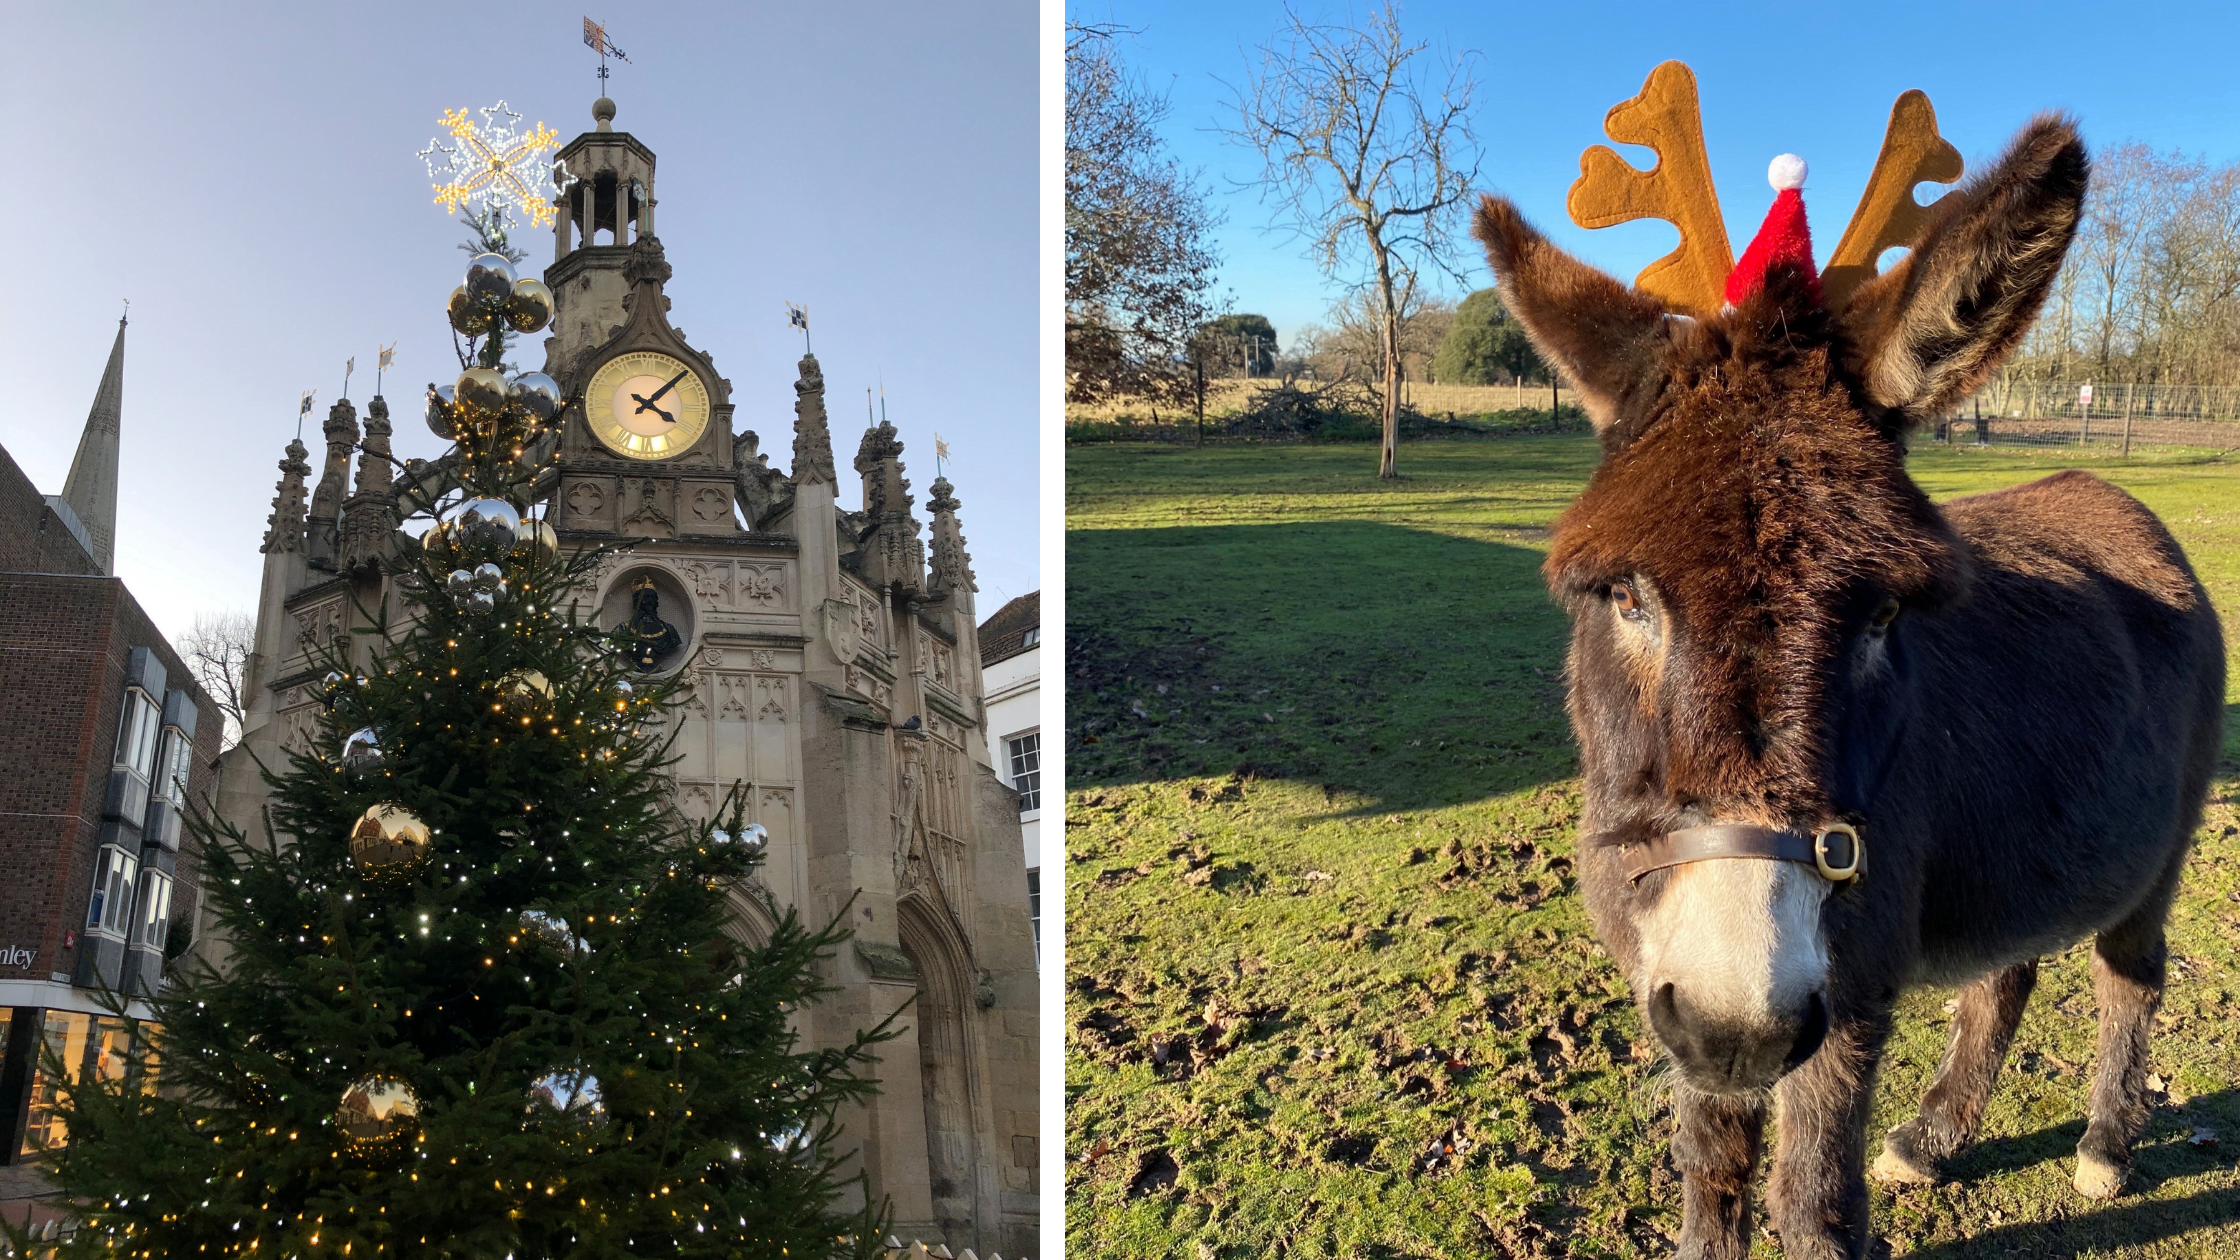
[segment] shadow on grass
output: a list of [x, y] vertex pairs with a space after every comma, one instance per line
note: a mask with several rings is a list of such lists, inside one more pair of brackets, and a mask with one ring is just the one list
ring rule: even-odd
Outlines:
[[1515, 791], [1576, 773], [1560, 682], [1567, 621], [1543, 589], [1536, 550], [1375, 522], [1332, 522], [1068, 532], [1067, 787], [1237, 774], [1301, 780], [1372, 798], [1375, 809], [1434, 807]]
[[[1939, 1244], [1908, 1253], [1922, 1260], [1982, 1260], [1989, 1257], [2063, 1257], [2155, 1243], [2201, 1229], [2240, 1222], [2240, 1197], [2227, 1188], [2159, 1201], [2131, 1197], [2102, 1207], [2076, 1200], [2076, 1211], [2061, 1218], [1982, 1229], [1966, 1239]], [[2133, 1153], [2134, 1165], [2129, 1190], [2132, 1196], [2149, 1193], [2172, 1179], [2199, 1176], [2232, 1163], [2222, 1147], [2192, 1148], [2186, 1139], [2198, 1121], [2227, 1134], [2240, 1122], [2240, 1090], [2229, 1089], [2191, 1098], [2177, 1115], [2158, 1111]], [[1979, 1183], [2046, 1164], [2059, 1165], [2064, 1182], [2072, 1169], [2075, 1150], [2086, 1123], [2081, 1117], [2034, 1132], [1978, 1142], [1952, 1163], [1948, 1173], [1954, 1183]]]

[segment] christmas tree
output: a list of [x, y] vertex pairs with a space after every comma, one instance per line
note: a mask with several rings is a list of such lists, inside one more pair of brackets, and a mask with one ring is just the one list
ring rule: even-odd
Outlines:
[[842, 916], [814, 931], [786, 910], [761, 946], [735, 940], [726, 897], [751, 885], [764, 841], [737, 789], [712, 824], [684, 820], [672, 805], [665, 713], [680, 684], [647, 669], [650, 653], [630, 635], [590, 624], [577, 607], [603, 552], [562, 553], [550, 528], [522, 507], [566, 406], [549, 376], [506, 371], [508, 338], [549, 321], [552, 298], [539, 281], [515, 277], [501, 214], [475, 216], [476, 249], [449, 309], [463, 369], [455, 385], [429, 392], [430, 423], [455, 442], [441, 466], [455, 482], [421, 543], [400, 532], [388, 569], [406, 608], [361, 608], [353, 640], [325, 650], [327, 712], [309, 749], [272, 769], [268, 833], [251, 837], [205, 813], [196, 819], [207, 904], [231, 950], [224, 966], [188, 965], [149, 1004], [157, 1031], [142, 1071], [69, 1085], [62, 1105], [72, 1142], [46, 1158], [81, 1222], [66, 1254], [185, 1256], [869, 1256], [883, 1231], [876, 1204], [849, 1210], [835, 1110], [873, 1088], [864, 1073], [884, 1026], [833, 1049], [803, 1049], [788, 1016], [826, 993], [816, 967], [846, 936]]

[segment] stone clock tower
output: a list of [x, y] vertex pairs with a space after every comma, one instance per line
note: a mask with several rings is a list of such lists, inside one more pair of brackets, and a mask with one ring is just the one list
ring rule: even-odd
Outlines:
[[[762, 939], [787, 907], [816, 924], [844, 911], [855, 938], [826, 968], [836, 994], [796, 1016], [805, 1045], [838, 1045], [901, 1010], [902, 1036], [880, 1047], [879, 1094], [841, 1115], [842, 1135], [903, 1238], [1018, 1257], [1039, 1254], [1037, 987], [1017, 798], [989, 757], [972, 575], [950, 483], [932, 482], [930, 532], [915, 515], [897, 430], [884, 423], [865, 433], [852, 465], [862, 478], [863, 509], [842, 510], [820, 365], [805, 354], [791, 390], [792, 468], [772, 468], [753, 430], [734, 430], [733, 384], [670, 323], [669, 264], [654, 230], [654, 153], [613, 126], [614, 103], [600, 99], [593, 129], [559, 153], [578, 181], [556, 201], [555, 257], [543, 276], [556, 301], [544, 368], [570, 397], [556, 461], [531, 495], [565, 548], [613, 545], [579, 611], [606, 629], [658, 619], [644, 666], [690, 684], [673, 713], [675, 806], [686, 818], [709, 819], [735, 787], [770, 838], [766, 863], [734, 899], [741, 936]], [[285, 749], [307, 747], [320, 707], [306, 648], [340, 639], [363, 661], [375, 648], [358, 610], [381, 605], [409, 617], [378, 561], [402, 515], [442, 492], [442, 461], [390, 478], [388, 405], [377, 396], [369, 406], [355, 494], [344, 493], [359, 424], [348, 399], [331, 409], [325, 473], [306, 501], [307, 451], [290, 446], [265, 543], [265, 580], [242, 744], [226, 756], [219, 810], [246, 833], [261, 834], [264, 792], [255, 763], [281, 765]], [[750, 397], [770, 399], [776, 382], [753, 382]]]
[[663, 286], [673, 273], [653, 232], [654, 154], [633, 136], [612, 130], [613, 103], [603, 98], [594, 112], [598, 129], [575, 138], [558, 156], [579, 179], [557, 203], [555, 260], [544, 274], [556, 305], [544, 369], [581, 401], [564, 422], [559, 481], [551, 518], [557, 528], [590, 537], [730, 538], [745, 531], [735, 517], [731, 387], [669, 321]]

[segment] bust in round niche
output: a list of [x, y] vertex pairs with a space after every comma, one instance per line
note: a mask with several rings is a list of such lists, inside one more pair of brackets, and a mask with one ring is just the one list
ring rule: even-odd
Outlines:
[[603, 619], [614, 639], [616, 651], [641, 672], [656, 672], [678, 663], [692, 635], [692, 608], [681, 587], [664, 573], [644, 570], [625, 576], [611, 588], [602, 608]]

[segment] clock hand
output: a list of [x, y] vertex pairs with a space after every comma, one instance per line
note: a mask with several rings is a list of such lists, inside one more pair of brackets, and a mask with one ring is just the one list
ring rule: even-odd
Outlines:
[[688, 374], [689, 368], [680, 372], [673, 378], [652, 394], [650, 398], [639, 400], [648, 405], [664, 396]]
[[636, 412], [641, 413], [647, 410], [652, 410], [665, 421], [672, 424], [676, 423], [676, 418], [664, 410], [653, 404], [652, 400], [636, 394], [631, 394], [632, 399], [640, 403]]

